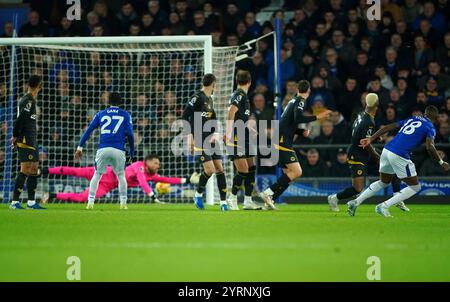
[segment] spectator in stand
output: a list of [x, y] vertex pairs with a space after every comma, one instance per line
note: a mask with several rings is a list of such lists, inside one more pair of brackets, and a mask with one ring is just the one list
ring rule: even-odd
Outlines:
[[424, 91], [427, 96], [429, 104], [437, 106], [438, 108], [442, 105], [444, 104], [444, 95], [443, 91], [438, 89], [437, 79], [435, 77], [431, 76], [430, 76], [426, 82]]
[[334, 142], [340, 144], [345, 144], [350, 142], [351, 134], [351, 130], [350, 126], [343, 116], [339, 111], [336, 110], [332, 112], [331, 117], [331, 122], [332, 120], [334, 131], [333, 129]]
[[330, 90], [325, 87], [323, 79], [319, 76], [315, 76], [312, 80], [311, 87], [311, 92], [310, 96], [307, 100], [307, 105], [306, 103], [307, 108], [312, 108], [315, 114], [317, 110], [324, 108], [334, 109], [335, 105], [333, 96]]
[[366, 87], [373, 73], [373, 68], [371, 64], [369, 62], [368, 54], [364, 51], [359, 51], [356, 57], [356, 63], [352, 64], [351, 63], [349, 74], [349, 76], [357, 81], [359, 87]]
[[348, 77], [346, 81], [343, 89], [339, 95], [337, 106], [340, 110], [345, 119], [345, 120], [349, 121], [353, 120], [353, 115], [361, 110], [361, 102], [360, 104], [361, 93], [359, 92], [356, 79], [352, 77]]
[[399, 118], [397, 116], [397, 114], [395, 106], [393, 103], [389, 103], [385, 111], [384, 116], [385, 117], [378, 121], [378, 127], [383, 126], [385, 126], [395, 122], [399, 121]]
[[[421, 176], [448, 176], [450, 175], [449, 171], [445, 171], [439, 164], [438, 162], [434, 161], [429, 157], [427, 157], [423, 163], [420, 169], [419, 174]], [[441, 158], [445, 161], [447, 161], [447, 157], [445, 153], [441, 150], [437, 150], [437, 152]]]
[[127, 1], [122, 4], [121, 9], [121, 10], [116, 16], [118, 20], [119, 24], [120, 32], [123, 36], [124, 35], [128, 34], [128, 31], [130, 27], [133, 23], [134, 22], [138, 20], [138, 16], [134, 9], [133, 5], [129, 2]]
[[325, 177], [329, 176], [329, 168], [326, 164], [320, 157], [319, 153], [316, 149], [312, 148], [314, 149], [309, 149], [307, 153], [307, 159], [301, 164], [303, 172], [302, 176], [305, 177]]
[[187, 0], [176, 0], [175, 3], [175, 12], [177, 12], [180, 18], [182, 24], [186, 26], [191, 26], [193, 23], [193, 15], [192, 11], [189, 7]]
[[181, 23], [180, 15], [177, 13], [179, 12], [174, 11], [169, 14], [169, 23], [168, 25], [172, 35], [183, 35], [187, 32], [185, 24], [182, 21]]
[[410, 24], [415, 20], [418, 15], [422, 13], [422, 5], [416, 0], [405, 0], [405, 4], [401, 8], [403, 20], [408, 24]]
[[[280, 62], [280, 74], [278, 75], [281, 79], [281, 86], [283, 87], [288, 79], [295, 77], [296, 73], [297, 73], [296, 66], [293, 59], [289, 57], [288, 58], [287, 50], [286, 48], [282, 48], [280, 54], [281, 61]], [[269, 89], [274, 92], [274, 77], [275, 73], [274, 69], [274, 65], [270, 65], [268, 70], [268, 74], [267, 81], [268, 79]]]
[[48, 35], [48, 25], [46, 21], [45, 20], [41, 20], [40, 16], [38, 12], [34, 10], [33, 10], [29, 12], [28, 17], [28, 21], [26, 24], [22, 25], [19, 31], [19, 36], [22, 37], [47, 37]]
[[340, 60], [337, 53], [334, 49], [330, 48], [327, 48], [325, 52], [325, 60], [331, 75], [332, 75], [337, 78], [342, 82], [343, 82], [347, 74], [347, 69], [345, 65], [346, 63]]
[[444, 43], [437, 48], [436, 57], [436, 59], [442, 69], [442, 71], [448, 73], [446, 74], [450, 74], [450, 31], [445, 34], [444, 39]]
[[450, 87], [450, 76], [447, 74], [441, 72], [441, 68], [438, 62], [436, 61], [432, 61], [428, 63], [428, 65], [427, 74], [423, 75], [417, 82], [419, 89], [424, 89], [426, 83], [430, 77], [434, 77], [435, 78], [437, 82], [437, 86], [439, 90], [444, 90]]
[[351, 43], [345, 41], [343, 31], [339, 29], [335, 29], [332, 34], [332, 39], [325, 45], [323, 55], [324, 56], [326, 55], [327, 49], [331, 48], [335, 50], [338, 55], [338, 58], [345, 64], [350, 64], [354, 60], [356, 55], [356, 51], [354, 47]]
[[369, 83], [367, 88], [367, 92], [371, 93], [375, 93], [378, 95], [379, 99], [380, 107], [383, 109], [385, 109], [389, 101], [389, 91], [383, 87], [381, 86], [381, 82], [379, 77], [378, 76], [374, 76]]
[[349, 177], [351, 176], [351, 172], [347, 163], [348, 157], [347, 153], [344, 148], [339, 148], [337, 152], [336, 158], [333, 162], [330, 171], [330, 176], [333, 177]]
[[430, 22], [433, 28], [438, 31], [439, 35], [445, 32], [446, 26], [446, 21], [444, 17], [440, 12], [436, 12], [435, 5], [432, 1], [428, 1], [423, 4], [423, 13], [416, 17], [412, 24], [412, 28], [415, 32], [419, 29], [421, 20], [426, 19]]
[[377, 65], [375, 69], [375, 75], [380, 78], [380, 83], [382, 87], [388, 90], [392, 89], [394, 85], [393, 84], [391, 77], [387, 74], [383, 65]]
[[428, 63], [433, 60], [433, 51], [429, 48], [427, 46], [425, 39], [422, 35], [417, 35], [414, 39], [414, 49], [413, 67], [413, 71], [412, 75], [419, 78], [426, 72]]
[[226, 33], [230, 33], [234, 32], [239, 21], [243, 20], [242, 19], [241, 13], [236, 3], [231, 2], [226, 5], [226, 10], [223, 16], [223, 27]]
[[[326, 145], [339, 143], [339, 139], [336, 135], [336, 133], [334, 130], [333, 121], [327, 120], [322, 122], [321, 130], [321, 134], [313, 139], [313, 144], [322, 144]], [[332, 149], [320, 149], [320, 153], [321, 157], [326, 163], [330, 168], [332, 162], [336, 155], [336, 151]]]
[[14, 27], [12, 22], [10, 21], [6, 21], [4, 24], [3, 29], [3, 33], [1, 37], [4, 38], [11, 38], [13, 35]]
[[283, 109], [287, 106], [288, 102], [292, 100], [298, 93], [298, 82], [293, 79], [289, 79], [286, 83], [285, 93], [282, 103]]
[[193, 14], [194, 25], [192, 29], [196, 35], [209, 35], [211, 31], [210, 25], [206, 23], [206, 19], [204, 14], [203, 11], [198, 11]]
[[428, 98], [425, 92], [423, 91], [419, 91], [416, 95], [416, 105], [419, 110], [423, 112], [428, 104]]
[[256, 16], [254, 12], [250, 11], [246, 13], [245, 18], [245, 24], [247, 28], [247, 32], [254, 38], [255, 38], [261, 35], [261, 32], [262, 28], [260, 24], [256, 19]]
[[167, 12], [162, 9], [160, 5], [160, 1], [158, 0], [150, 0], [148, 3], [148, 10], [152, 16], [155, 21], [156, 25], [157, 23], [159, 27], [163, 27], [168, 24], [167, 23], [168, 16]]

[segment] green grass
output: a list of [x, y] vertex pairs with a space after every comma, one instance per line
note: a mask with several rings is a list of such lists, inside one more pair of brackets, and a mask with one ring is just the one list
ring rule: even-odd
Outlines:
[[119, 211], [118, 205], [97, 204], [95, 210], [87, 211], [83, 205], [50, 205], [47, 211], [11, 211], [4, 203], [0, 209], [0, 281], [66, 281], [67, 260], [68, 256], [78, 256], [81, 261], [81, 281], [367, 281], [366, 272], [369, 266], [366, 262], [369, 256], [378, 256], [381, 261], [381, 281], [450, 281], [450, 205], [410, 205], [411, 213], [404, 213], [392, 208], [393, 219], [383, 218], [374, 213], [374, 205], [364, 205], [359, 208], [356, 217], [348, 217], [345, 212], [330, 213], [326, 205], [294, 205], [282, 206], [280, 211], [245, 211], [222, 213], [216, 207], [200, 212], [191, 205], [130, 205], [128, 211]]

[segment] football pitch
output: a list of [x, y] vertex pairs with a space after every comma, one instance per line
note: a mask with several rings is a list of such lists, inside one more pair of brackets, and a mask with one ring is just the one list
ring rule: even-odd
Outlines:
[[192, 205], [154, 204], [131, 204], [128, 211], [121, 211], [116, 204], [97, 204], [94, 210], [85, 210], [84, 205], [68, 204], [50, 204], [47, 211], [10, 211], [5, 203], [0, 207], [0, 281], [67, 281], [66, 273], [72, 263], [66, 264], [69, 256], [79, 257], [81, 281], [368, 281], [367, 272], [373, 263], [368, 263], [368, 258], [373, 255], [379, 258], [381, 281], [450, 281], [450, 205], [410, 205], [411, 213], [404, 213], [395, 208], [391, 209], [392, 218], [383, 218], [374, 213], [374, 205], [364, 205], [359, 208], [355, 217], [348, 217], [342, 204], [340, 213], [330, 213], [327, 205], [290, 205], [280, 206], [280, 211], [258, 211], [220, 212], [217, 205], [200, 212]]

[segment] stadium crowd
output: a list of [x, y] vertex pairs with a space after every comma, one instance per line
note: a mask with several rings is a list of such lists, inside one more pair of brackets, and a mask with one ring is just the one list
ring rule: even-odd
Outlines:
[[[236, 0], [232, 1], [206, 0], [178, 0], [82, 1], [82, 21], [67, 20], [65, 1], [45, 1], [29, 0], [31, 10], [26, 23], [20, 26], [19, 37], [42, 37], [142, 35], [212, 35], [214, 46], [236, 46], [274, 30], [274, 18], [282, 19], [281, 77], [283, 106], [296, 94], [298, 81], [305, 78], [311, 82], [312, 92], [307, 103], [307, 109], [312, 115], [328, 108], [334, 110], [330, 121], [312, 123], [310, 137], [298, 136], [297, 142], [305, 177], [350, 176], [350, 171], [346, 165], [347, 156], [345, 148], [309, 148], [310, 144], [346, 144], [350, 142], [352, 121], [363, 108], [364, 96], [371, 91], [379, 95], [380, 108], [375, 121], [378, 127], [406, 118], [412, 114], [421, 114], [428, 103], [440, 108], [439, 122], [436, 126], [436, 143], [450, 143], [450, 0], [425, 1], [411, 0], [381, 0], [382, 12], [380, 21], [366, 19], [366, 0], [285, 0], [282, 8], [274, 11], [269, 20], [257, 22], [257, 14], [271, 2], [264, 0]], [[118, 87], [128, 101], [126, 106], [135, 119], [138, 157], [143, 157], [149, 146], [161, 147], [169, 144], [172, 135], [168, 130], [172, 122], [180, 116], [186, 101], [199, 86], [202, 65], [193, 58], [188, 66], [182, 64], [186, 59], [185, 55], [174, 55], [169, 58], [155, 54], [135, 64], [128, 53], [112, 57], [94, 51], [84, 55], [87, 68], [80, 68], [70, 52], [37, 52], [27, 61], [34, 62], [22, 72], [42, 74], [45, 85], [43, 95], [53, 98], [50, 103], [56, 106], [41, 112], [40, 120], [47, 121], [40, 132], [41, 141], [49, 142], [42, 150], [42, 159], [66, 164], [71, 160], [74, 138], [78, 138], [83, 129], [76, 125], [86, 127], [93, 114], [105, 104], [109, 92]], [[237, 69], [250, 70], [253, 80], [250, 95], [254, 115], [259, 120], [272, 120], [274, 116], [274, 59], [272, 38], [259, 40], [256, 51], [250, 52], [250, 58], [237, 62]], [[5, 109], [7, 102], [9, 68], [5, 67], [0, 70], [0, 117], [2, 141], [6, 139]], [[445, 175], [438, 165], [427, 158], [424, 150], [418, 150], [413, 157], [420, 175], [437, 176]], [[6, 47], [0, 47], [0, 62], [4, 67], [9, 64], [9, 53]], [[12, 36], [13, 27], [11, 22], [5, 22], [3, 37]], [[51, 152], [62, 146], [70, 146], [70, 152]], [[261, 168], [260, 173], [272, 173], [274, 168]], [[4, 150], [0, 150], [0, 171], [3, 164]], [[165, 172], [176, 176], [178, 166], [172, 165], [174, 170]], [[441, 148], [447, 161], [450, 148]], [[378, 174], [374, 162], [370, 175]], [[383, 138], [387, 142], [393, 134]], [[175, 92], [172, 87], [183, 87]]]

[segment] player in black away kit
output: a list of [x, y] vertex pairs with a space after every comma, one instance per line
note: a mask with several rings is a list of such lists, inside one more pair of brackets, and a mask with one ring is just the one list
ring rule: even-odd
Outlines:
[[241, 186], [244, 185], [244, 191], [245, 195], [244, 202], [244, 210], [259, 210], [262, 208], [252, 201], [252, 193], [254, 189], [256, 168], [255, 163], [255, 152], [250, 152], [250, 135], [256, 135], [256, 130], [251, 120], [250, 105], [248, 97], [248, 90], [251, 85], [251, 76], [248, 71], [240, 70], [236, 76], [237, 88], [231, 96], [229, 109], [228, 111], [225, 141], [229, 157], [233, 162], [236, 169], [230, 194], [228, 203], [231, 210], [239, 210], [237, 203], [237, 193], [241, 190]]
[[[348, 150], [348, 163], [351, 170], [352, 186], [345, 189], [339, 193], [328, 196], [328, 202], [330, 206], [330, 210], [335, 212], [339, 211], [338, 203], [339, 201], [355, 197], [358, 194], [364, 189], [365, 179], [367, 172], [367, 165], [370, 157], [374, 158], [379, 163], [380, 155], [371, 145], [364, 149], [360, 147], [360, 140], [371, 136], [375, 131], [375, 123], [374, 119], [378, 109], [379, 103], [377, 94], [372, 93], [368, 93], [365, 100], [366, 104], [365, 111], [359, 114], [353, 124], [353, 129], [352, 133], [351, 144]], [[393, 181], [394, 192], [398, 192], [400, 186], [398, 178]], [[404, 211], [409, 211], [409, 209], [402, 203], [397, 206]]]
[[290, 183], [302, 175], [302, 170], [297, 158], [295, 150], [293, 148], [293, 142], [295, 133], [297, 130], [297, 125], [301, 123], [308, 123], [320, 119], [328, 118], [332, 112], [329, 109], [315, 116], [307, 116], [303, 115], [304, 107], [307, 99], [310, 93], [310, 85], [308, 81], [303, 80], [299, 82], [299, 91], [296, 97], [289, 102], [284, 111], [280, 119], [279, 128], [279, 144], [274, 144], [275, 149], [277, 149], [279, 153], [279, 163], [283, 169], [283, 175], [272, 185], [261, 193], [259, 195], [264, 201], [267, 209], [274, 210], [276, 209], [273, 203], [273, 199], [279, 197], [288, 187]]
[[23, 209], [20, 203], [20, 197], [25, 181], [28, 195], [27, 209], [44, 209], [35, 200], [35, 192], [37, 184], [39, 161], [39, 156], [38, 147], [36, 139], [37, 134], [36, 119], [36, 98], [41, 89], [41, 77], [34, 75], [29, 78], [28, 85], [28, 92], [19, 100], [18, 109], [18, 114], [13, 126], [13, 136], [10, 141], [11, 145], [17, 149], [20, 163], [20, 171], [16, 177], [13, 200], [10, 205], [10, 209]]
[[[212, 95], [216, 84], [216, 77], [212, 74], [207, 74], [203, 77], [202, 84], [202, 89], [194, 94], [186, 106], [182, 118], [190, 123], [191, 129], [191, 134], [190, 139], [194, 154], [197, 155], [204, 169], [201, 174], [195, 195], [194, 200], [196, 207], [202, 210], [204, 209], [203, 196], [208, 179], [215, 173], [220, 196], [221, 208], [224, 211], [228, 210], [226, 199], [227, 195], [227, 185], [222, 163], [222, 157], [219, 145], [215, 143], [221, 137], [214, 131], [217, 131], [217, 125], [216, 114], [213, 107]], [[208, 122], [212, 122], [211, 129], [203, 131], [203, 126]], [[196, 128], [195, 125], [196, 122], [195, 117], [199, 120]]]

